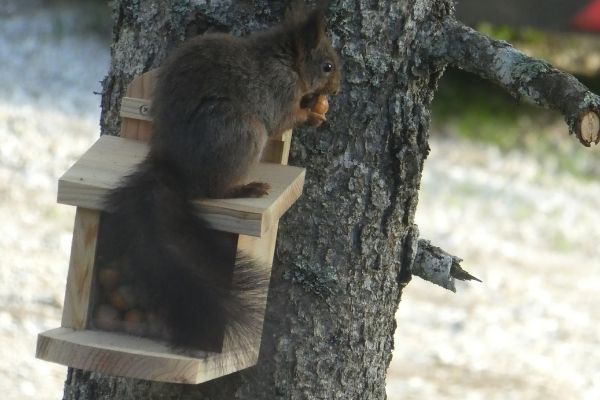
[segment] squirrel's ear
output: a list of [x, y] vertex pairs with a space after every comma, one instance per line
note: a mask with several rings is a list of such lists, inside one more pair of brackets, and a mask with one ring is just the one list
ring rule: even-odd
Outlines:
[[315, 10], [310, 13], [300, 27], [299, 38], [302, 42], [304, 46], [303, 47], [307, 49], [312, 49], [316, 48], [321, 40], [325, 35], [326, 27], [324, 11], [320, 10]]

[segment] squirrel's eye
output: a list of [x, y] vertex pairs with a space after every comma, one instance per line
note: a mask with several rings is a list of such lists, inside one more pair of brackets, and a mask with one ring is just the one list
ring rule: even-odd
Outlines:
[[334, 67], [332, 63], [326, 62], [324, 64], [323, 62], [322, 68], [323, 72], [328, 73], [332, 71]]

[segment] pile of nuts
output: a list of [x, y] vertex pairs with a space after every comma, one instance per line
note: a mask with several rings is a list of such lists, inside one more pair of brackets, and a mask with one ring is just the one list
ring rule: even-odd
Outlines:
[[119, 261], [102, 265], [97, 268], [95, 297], [92, 320], [92, 327], [100, 330], [113, 331], [123, 331], [133, 335], [153, 337], [166, 339], [167, 333], [163, 315], [160, 311], [148, 310], [147, 296], [141, 288], [128, 281], [125, 267], [127, 262]]

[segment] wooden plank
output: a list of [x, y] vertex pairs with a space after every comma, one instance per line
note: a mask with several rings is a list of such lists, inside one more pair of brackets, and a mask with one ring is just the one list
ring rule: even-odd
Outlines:
[[[256, 261], [257, 265], [265, 269], [265, 274], [270, 278], [271, 271], [275, 249], [278, 227], [278, 221], [276, 221], [267, 232], [260, 237], [242, 235], [238, 235], [237, 251], [247, 257]], [[256, 299], [260, 299], [262, 303], [256, 303], [262, 310], [263, 315], [265, 314], [270, 279], [266, 279], [263, 286], [257, 287], [251, 295]], [[228, 335], [224, 335], [223, 352], [231, 352], [235, 349], [240, 346], [240, 343], [234, 343], [229, 340], [235, 335]], [[246, 345], [252, 347], [258, 354], [261, 344], [259, 336], [257, 342], [251, 343], [246, 343]], [[234, 266], [234, 274], [237, 273]]]
[[97, 371], [105, 374], [166, 382], [195, 384], [207, 381], [254, 365], [258, 357], [258, 350], [244, 353], [232, 351], [220, 353], [198, 352], [192, 356], [176, 353], [163, 342], [120, 333], [85, 330], [81, 331], [65, 328], [58, 328], [38, 334], [36, 357], [48, 361], [81, 369]]
[[261, 160], [263, 162], [277, 163], [278, 164], [287, 165], [289, 152], [291, 143], [292, 131], [288, 130], [279, 138], [273, 138], [268, 141], [262, 155]]
[[123, 118], [121, 124], [121, 136], [129, 139], [142, 141], [147, 142], [150, 138], [152, 134], [152, 123], [149, 121], [127, 118]]
[[[126, 96], [130, 98], [135, 98], [148, 100], [152, 98], [159, 69], [154, 69], [143, 74], [135, 78], [128, 86], [126, 92]], [[131, 139], [144, 141], [148, 141], [151, 136], [152, 130], [152, 126], [150, 120], [143, 120], [126, 117], [122, 119], [121, 126], [121, 136]]]
[[257, 237], [245, 235], [240, 235], [238, 239], [238, 245], [237, 250], [270, 269], [272, 265], [275, 248], [275, 241], [277, 236], [278, 226], [278, 221], [272, 225], [271, 229], [260, 237]]
[[129, 97], [124, 97], [122, 100], [120, 112], [120, 116], [123, 117], [146, 121], [152, 121], [151, 110], [151, 101], [146, 99], [133, 98]]
[[127, 87], [126, 96], [131, 97], [137, 98], [148, 99], [152, 98], [155, 86], [159, 71], [158, 68], [146, 72], [135, 78]]
[[[302, 168], [266, 163], [262, 163], [255, 166], [248, 174], [247, 181], [262, 181], [270, 183], [272, 187], [270, 194], [262, 198], [216, 199], [206, 199], [197, 202], [199, 211], [214, 229], [229, 232], [257, 236], [263, 235], [298, 198], [302, 191], [305, 172]], [[136, 165], [146, 156], [148, 147], [145, 143], [111, 136], [103, 136], [60, 178], [58, 188], [58, 202], [97, 210], [102, 209], [102, 200], [108, 191], [117, 186], [122, 177], [132, 172]]]
[[274, 163], [281, 164], [285, 165], [286, 163], [283, 157], [283, 149], [285, 145], [285, 142], [276, 140], [269, 140], [266, 144], [265, 148], [261, 157], [261, 162], [269, 162]]
[[100, 213], [99, 211], [86, 209], [78, 207], [76, 212], [70, 259], [62, 318], [61, 326], [76, 329], [83, 329], [87, 326], [89, 309], [90, 296], [92, 284], [95, 255]]
[[289, 130], [283, 134], [281, 139], [283, 143], [283, 145], [281, 151], [282, 152], [281, 157], [281, 164], [286, 165], [288, 164], [289, 153], [291, 146], [292, 135], [293, 131]]

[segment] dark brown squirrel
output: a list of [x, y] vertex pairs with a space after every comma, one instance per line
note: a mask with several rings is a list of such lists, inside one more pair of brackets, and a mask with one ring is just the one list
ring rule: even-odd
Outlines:
[[102, 224], [111, 228], [99, 245], [105, 259], [126, 259], [134, 281], [145, 288], [150, 305], [162, 311], [168, 331], [168, 341], [174, 347], [207, 349], [207, 343], [214, 343], [214, 350], [218, 350], [223, 328], [229, 326], [228, 332], [247, 339], [260, 329], [260, 308], [252, 297], [253, 290], [266, 279], [263, 268], [239, 254], [236, 278], [232, 283], [232, 244], [223, 235], [211, 230], [195, 212], [191, 200], [201, 198], [259, 197], [268, 193], [269, 185], [261, 182], [242, 183], [249, 167], [258, 161], [268, 139], [294, 127], [320, 124], [322, 120], [311, 116], [311, 110], [318, 96], [336, 93], [340, 83], [340, 61], [327, 36], [323, 12], [318, 10], [308, 13], [294, 13], [279, 26], [243, 37], [220, 34], [206, 34], [193, 38], [174, 51], [161, 68], [154, 95], [152, 110], [154, 122], [149, 154], [136, 170], [108, 195]]

